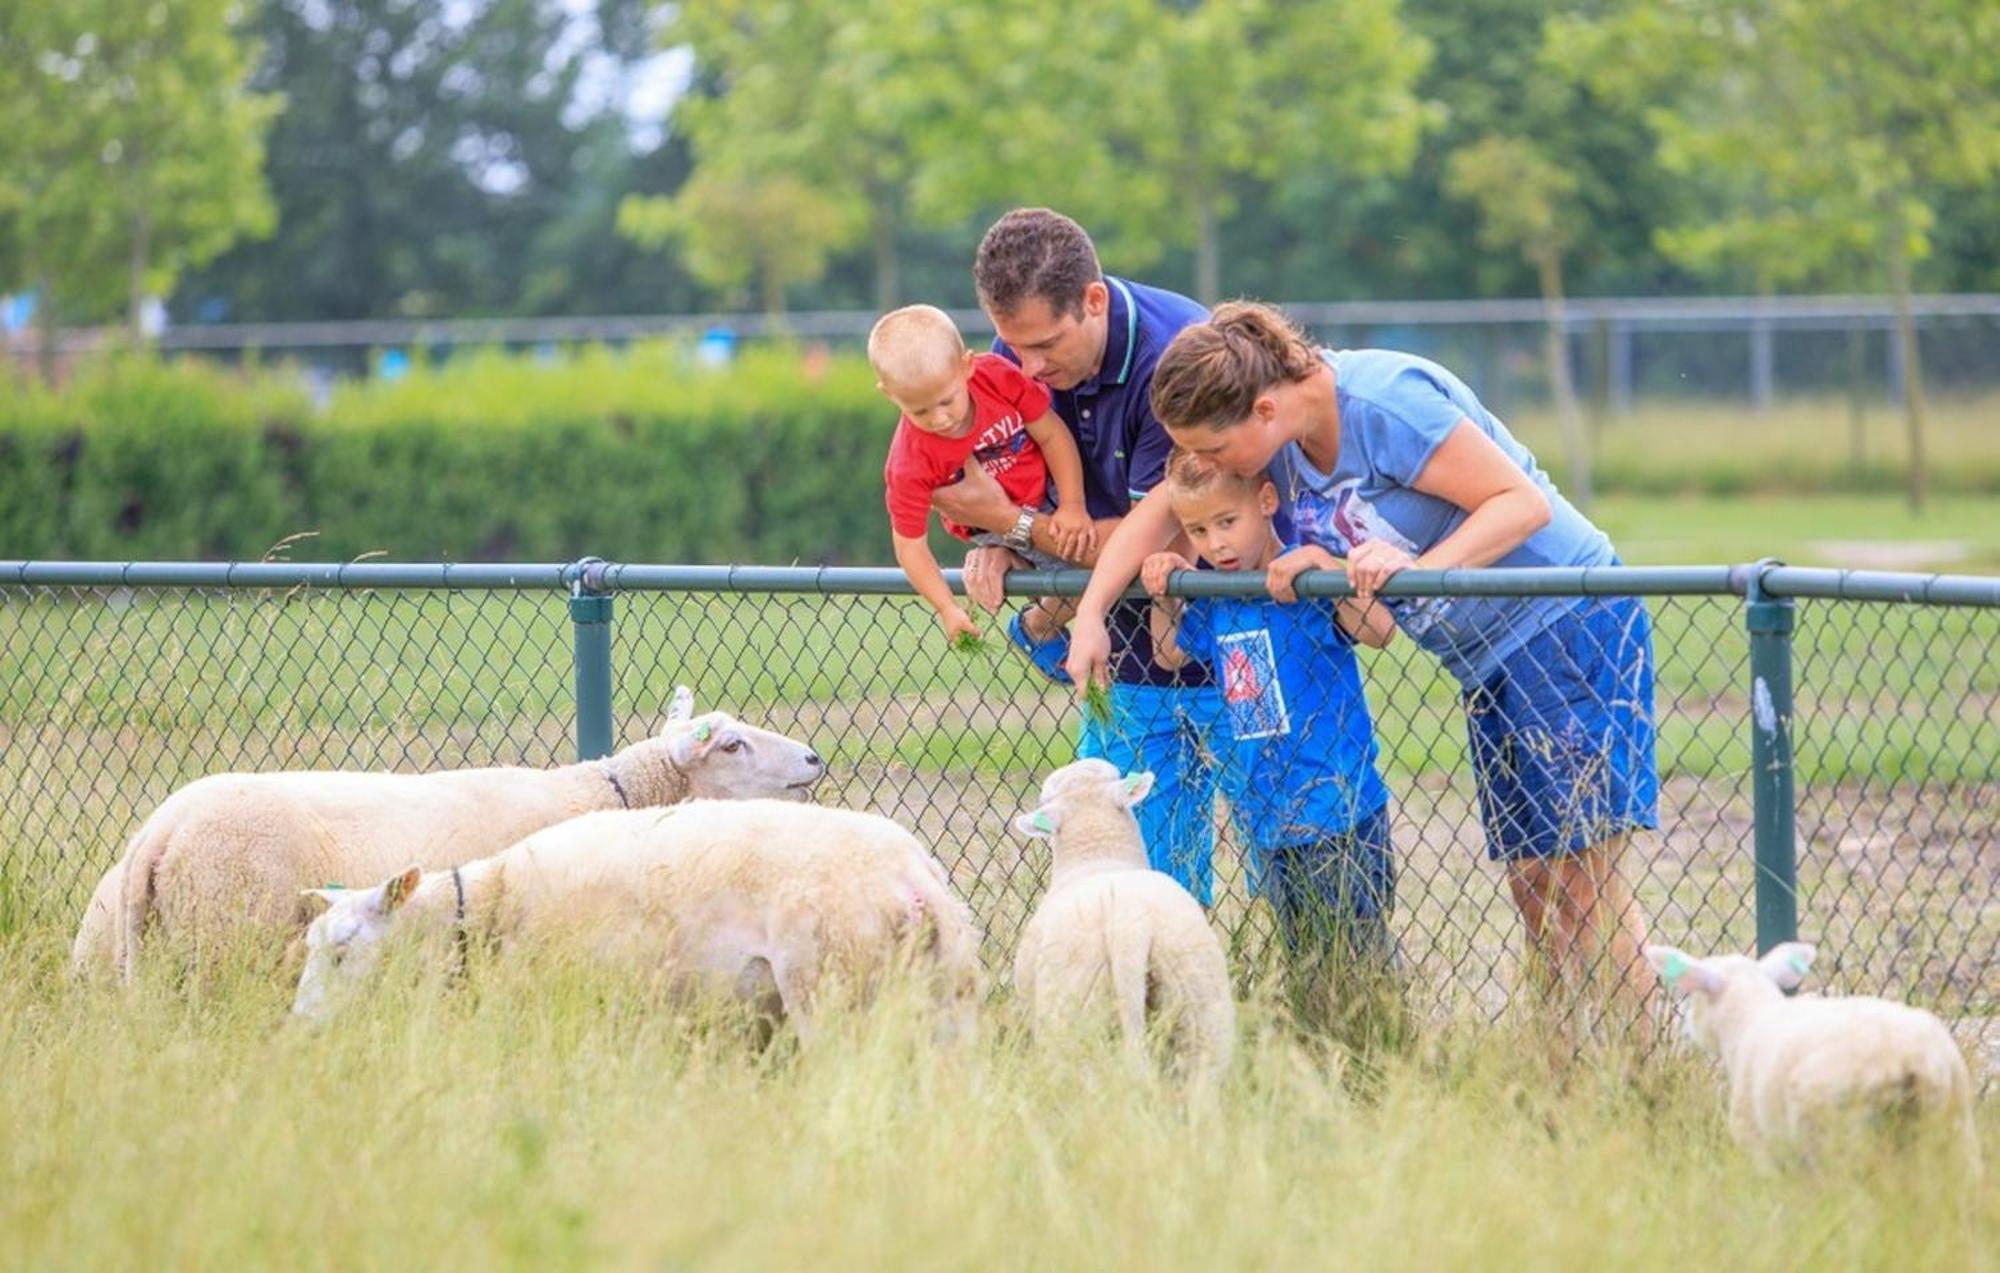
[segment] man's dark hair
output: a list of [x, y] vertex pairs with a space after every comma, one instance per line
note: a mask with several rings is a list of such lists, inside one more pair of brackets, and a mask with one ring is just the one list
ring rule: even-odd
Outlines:
[[1076, 221], [1046, 208], [1024, 208], [1009, 212], [989, 227], [977, 251], [973, 276], [981, 305], [991, 313], [1006, 315], [1016, 312], [1025, 300], [1039, 296], [1057, 316], [1081, 314], [1086, 285], [1102, 278], [1098, 257], [1089, 236]]

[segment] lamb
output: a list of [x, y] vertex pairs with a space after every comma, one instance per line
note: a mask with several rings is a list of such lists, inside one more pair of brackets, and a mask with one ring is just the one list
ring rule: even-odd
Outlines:
[[467, 947], [554, 949], [605, 965], [659, 976], [667, 993], [682, 1001], [705, 995], [742, 1000], [792, 1024], [803, 1040], [810, 1036], [815, 1003], [831, 982], [864, 1000], [899, 969], [924, 975], [942, 1037], [969, 1035], [980, 987], [977, 929], [937, 859], [904, 828], [876, 814], [768, 800], [691, 802], [671, 811], [598, 811], [540, 831], [495, 855], [429, 874], [414, 865], [376, 887], [357, 891], [309, 890], [329, 906], [307, 929], [307, 959], [292, 1010], [298, 1017], [323, 1022], [350, 996], [393, 938], [428, 934], [439, 957], [462, 958]]
[[[197, 780], [168, 797], [135, 833], [116, 872], [124, 876], [111, 926], [115, 966], [130, 980], [149, 934], [190, 943], [196, 948], [223, 935], [260, 927], [297, 934], [311, 917], [299, 891], [315, 884], [379, 878], [409, 862], [440, 869], [488, 855], [544, 827], [596, 809], [663, 806], [696, 797], [806, 797], [825, 772], [824, 762], [807, 746], [716, 712], [694, 717], [691, 692], [679, 687], [662, 733], [604, 759], [552, 769], [500, 768], [433, 772], [419, 775], [334, 771], [216, 775]], [[104, 935], [93, 906], [79, 930], [72, 964], [85, 972], [102, 961], [96, 947]]]
[[1198, 902], [1168, 875], [1150, 869], [1132, 807], [1152, 790], [1153, 774], [1142, 772], [1123, 776], [1107, 761], [1086, 758], [1057, 770], [1043, 782], [1040, 807], [1017, 818], [1016, 828], [1029, 836], [1053, 839], [1051, 886], [1026, 926], [1014, 963], [1014, 986], [1039, 1040], [1110, 1012], [1132, 1057], [1144, 1057], [1149, 1026], [1164, 1033], [1175, 1069], [1197, 1084], [1212, 1084], [1227, 1067], [1234, 1049], [1235, 1011], [1224, 954]]
[[1957, 1127], [1975, 1172], [1980, 1154], [1972, 1118], [1972, 1085], [1967, 1065], [1948, 1029], [1931, 1013], [1876, 997], [1787, 997], [1784, 992], [1799, 985], [1817, 953], [1814, 946], [1794, 941], [1778, 945], [1758, 960], [1734, 954], [1698, 960], [1670, 946], [1647, 946], [1645, 954], [1665, 983], [1689, 1001], [1688, 1031], [1698, 1044], [1719, 1054], [1729, 1080], [1728, 1123], [1737, 1142], [1760, 1153], [1811, 1149], [1811, 1140], [1843, 1115], [1900, 1108]]

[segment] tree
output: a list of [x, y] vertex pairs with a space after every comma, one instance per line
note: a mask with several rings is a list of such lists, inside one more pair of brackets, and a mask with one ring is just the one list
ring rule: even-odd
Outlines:
[[121, 292], [136, 335], [145, 298], [167, 292], [182, 272], [213, 257], [237, 239], [269, 232], [274, 214], [262, 176], [264, 135], [281, 102], [274, 96], [246, 91], [250, 57], [236, 33], [237, 5], [231, 0], [181, 0], [173, 5], [131, 0], [75, 0], [58, 6], [7, 0], [0, 68], [0, 99], [12, 104], [0, 139], [0, 231], [10, 275], [39, 289], [45, 321], [93, 318], [111, 309]]
[[1910, 461], [1908, 496], [1920, 508], [1927, 489], [1922, 373], [1910, 303], [1912, 263], [1928, 251], [1935, 188], [1977, 184], [2000, 167], [2000, 68], [1990, 51], [2000, 44], [2000, 11], [1987, 0], [1914, 0], [1890, 7], [1858, 0], [1677, 0], [1670, 4], [1636, 4], [1604, 20], [1564, 22], [1551, 34], [1563, 57], [1606, 90], [1658, 103], [1649, 113], [1662, 164], [1674, 172], [1723, 174], [1728, 202], [1715, 218], [1661, 234], [1661, 248], [1695, 264], [1776, 252], [1816, 264], [1836, 259], [1858, 241], [1871, 244], [1895, 299]]
[[1543, 299], [1545, 316], [1544, 358], [1565, 448], [1571, 494], [1579, 506], [1587, 510], [1594, 497], [1589, 448], [1570, 372], [1564, 304], [1562, 259], [1579, 231], [1574, 199], [1579, 183], [1575, 174], [1547, 157], [1533, 142], [1494, 134], [1456, 152], [1449, 161], [1446, 188], [1452, 196], [1478, 207], [1481, 222], [1480, 241], [1495, 250], [1518, 252], [1534, 266]]
[[252, 321], [523, 312], [601, 312], [606, 304], [641, 309], [691, 308], [696, 290], [672, 262], [651, 257], [614, 232], [618, 205], [625, 192], [677, 183], [686, 172], [685, 152], [673, 139], [644, 152], [635, 149], [618, 101], [601, 90], [647, 52], [651, 37], [644, 0], [472, 0], [451, 6], [396, 0], [262, 0], [253, 28], [263, 48], [256, 83], [288, 101], [271, 137], [269, 179], [280, 210], [280, 229], [268, 242], [240, 246], [186, 284], [180, 298], [190, 309], [221, 301], [233, 317]]
[[680, 243], [690, 272], [710, 286], [731, 292], [754, 280], [762, 309], [771, 319], [781, 319], [786, 309], [786, 289], [794, 283], [816, 279], [824, 272], [829, 252], [852, 239], [853, 212], [799, 178], [781, 175], [732, 177], [711, 168], [695, 174], [676, 196], [629, 197], [619, 211], [619, 231], [646, 247]]

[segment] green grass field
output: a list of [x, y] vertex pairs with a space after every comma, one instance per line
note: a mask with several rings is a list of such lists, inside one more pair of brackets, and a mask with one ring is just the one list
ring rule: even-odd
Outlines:
[[[538, 982], [503, 964], [465, 988], [395, 979], [343, 1027], [320, 1035], [283, 1027], [287, 987], [238, 971], [182, 988], [155, 976], [127, 993], [71, 983], [61, 965], [81, 901], [146, 810], [178, 784], [215, 769], [563, 762], [573, 755], [569, 620], [557, 596], [55, 594], [0, 589], [0, 1224], [7, 1267], [466, 1265], [480, 1267], [879, 1265], [1526, 1267], [1991, 1268], [2000, 1245], [2000, 1190], [1967, 1196], [1937, 1160], [1864, 1156], [1814, 1173], [1765, 1174], [1726, 1140], [1708, 1067], [1676, 1057], [1635, 1069], [1608, 1055], [1557, 1064], [1511, 996], [1517, 924], [1480, 846], [1454, 694], [1431, 660], [1407, 647], [1369, 655], [1364, 669], [1397, 807], [1398, 929], [1420, 1031], [1400, 1046], [1357, 1054], [1300, 1043], [1261, 997], [1247, 1006], [1240, 1060], [1217, 1106], [1197, 1115], [1101, 1056], [1056, 1059], [1025, 1048], [998, 999], [979, 1047], [938, 1056], [896, 1007], [836, 1024], [812, 1049], [751, 1054], [730, 1031], [666, 1014], [636, 988], [576, 974]], [[1951, 1017], [1969, 1053], [2000, 1067], [1999, 613], [1812, 604], [1801, 607], [1797, 648], [1801, 925], [1822, 942], [1825, 985], [1902, 995]], [[1046, 769], [1069, 758], [1077, 707], [1005, 650], [949, 654], [920, 606], [904, 600], [631, 596], [618, 601], [615, 692], [622, 740], [653, 729], [676, 681], [755, 721], [813, 740], [834, 766], [822, 799], [895, 815], [933, 843], [988, 931], [988, 964], [1003, 969], [1046, 865], [1008, 826]], [[1746, 648], [1736, 601], [1656, 599], [1664, 826], [1633, 863], [1656, 933], [1694, 949], [1751, 942]], [[2000, 563], [2000, 527], [1977, 500], [1942, 500], [1915, 522], [1891, 499], [1706, 500], [1607, 499], [1596, 512], [1633, 563], [1742, 560], [1768, 553], [1820, 565], [1825, 543], [1865, 540], [1956, 570]], [[1238, 956], [1257, 962], [1271, 925], [1225, 835], [1216, 916]], [[1979, 1114], [1988, 1159], [2000, 1163], [2000, 1101], [1990, 1080]]]
[[[154, 977], [128, 992], [80, 987], [62, 976], [53, 944], [19, 937], [0, 946], [0, 1231], [9, 1236], [0, 1266], [38, 1270], [140, 1267], [477, 1268], [1256, 1268], [1989, 1269], [2000, 1244], [2000, 1191], [1968, 1186], [1941, 1153], [1874, 1147], [1815, 1169], [1766, 1171], [1727, 1140], [1709, 1067], [1687, 1058], [1635, 1069], [1602, 1054], [1559, 1065], [1527, 1026], [1436, 1031], [1405, 1046], [1355, 1056], [1302, 1043], [1263, 999], [1246, 1004], [1238, 1061], [1215, 1103], [1200, 1106], [1119, 1066], [1104, 1048], [1052, 1054], [1027, 1047], [1003, 1004], [990, 1009], [974, 1046], [940, 1052], [895, 999], [864, 1015], [824, 1017], [813, 1047], [751, 1052], [734, 1030], [664, 1011], [638, 987], [576, 972], [485, 967], [468, 986], [394, 976], [335, 1027], [315, 1033], [284, 1022], [285, 994], [266, 980], [224, 975], [190, 995]], [[1978, 1111], [1986, 1157], [2000, 1156], [2000, 1101]]]

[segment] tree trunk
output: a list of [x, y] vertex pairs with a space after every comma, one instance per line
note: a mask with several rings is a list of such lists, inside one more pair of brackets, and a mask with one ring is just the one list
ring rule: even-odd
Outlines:
[[37, 333], [37, 358], [39, 373], [44, 384], [54, 385], [58, 370], [59, 317], [54, 293], [49, 280], [43, 277], [37, 284], [34, 322]]
[[1888, 219], [1887, 265], [1896, 314], [1896, 334], [1902, 361], [1903, 399], [1909, 450], [1907, 496], [1912, 512], [1921, 511], [1927, 494], [1928, 480], [1925, 441], [1926, 429], [1924, 397], [1917, 339], [1911, 305], [1910, 267], [1906, 225], [1901, 206], [1898, 202]]
[[143, 208], [135, 214], [131, 228], [131, 246], [128, 287], [128, 320], [132, 343], [135, 348], [142, 347], [146, 341], [143, 320], [143, 309], [146, 298], [145, 273], [148, 259], [151, 223], [150, 214]]
[[898, 234], [901, 223], [900, 210], [893, 197], [874, 200], [872, 220], [872, 232], [875, 263], [875, 294], [877, 313], [884, 313], [897, 307], [900, 301], [900, 264], [898, 250]]
[[1221, 298], [1220, 227], [1213, 197], [1205, 193], [1197, 196], [1196, 298], [1204, 304], [1213, 307]]
[[1543, 296], [1545, 316], [1545, 360], [1566, 457], [1568, 494], [1573, 504], [1587, 512], [1594, 499], [1589, 446], [1571, 375], [1567, 346], [1565, 313], [1559, 253], [1551, 251], [1537, 253], [1535, 260]]
[[1847, 330], [1847, 378], [1850, 450], [1849, 461], [1852, 472], [1858, 477], [1864, 468], [1866, 460], [1866, 408], [1865, 403], [1866, 367], [1866, 332], [1857, 319]]
[[782, 332], [785, 326], [786, 302], [786, 288], [782, 270], [775, 263], [767, 261], [759, 271], [762, 308], [766, 319], [766, 335], [776, 335]]

